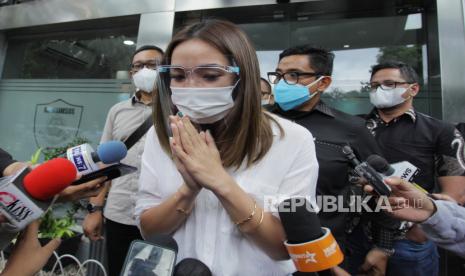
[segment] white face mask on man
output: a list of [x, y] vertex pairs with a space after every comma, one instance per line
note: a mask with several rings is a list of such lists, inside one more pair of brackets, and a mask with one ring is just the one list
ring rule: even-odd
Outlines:
[[410, 85], [408, 88], [399, 87], [386, 91], [379, 87], [373, 92], [369, 92], [370, 102], [376, 107], [381, 109], [385, 108], [389, 108], [400, 104], [404, 102], [408, 99], [401, 96], [409, 89], [410, 89]]
[[239, 81], [239, 80], [232, 86], [208, 88], [201, 87], [197, 88], [193, 87], [170, 87], [172, 93], [171, 98], [173, 103], [183, 114], [188, 116], [194, 122], [202, 124], [209, 124], [220, 120], [225, 117], [234, 105], [232, 94], [233, 91]]
[[137, 88], [145, 92], [150, 93], [154, 90], [155, 84], [158, 74], [156, 70], [144, 67], [133, 75], [133, 82], [136, 87]]

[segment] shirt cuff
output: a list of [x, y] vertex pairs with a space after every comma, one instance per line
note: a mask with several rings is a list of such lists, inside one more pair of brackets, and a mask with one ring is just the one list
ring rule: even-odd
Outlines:
[[433, 200], [433, 203], [436, 207], [436, 212], [430, 217], [426, 220], [420, 223], [421, 225], [430, 226], [434, 226], [438, 224], [443, 222], [444, 218], [446, 215], [447, 210], [445, 210], [444, 205], [443, 207], [444, 201], [437, 200]]

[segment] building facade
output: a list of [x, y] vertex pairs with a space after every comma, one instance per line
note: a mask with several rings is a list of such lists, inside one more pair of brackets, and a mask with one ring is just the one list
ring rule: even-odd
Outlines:
[[255, 45], [260, 63], [262, 76], [275, 69], [279, 52], [288, 47], [308, 43], [327, 48], [335, 53], [334, 82], [323, 98], [328, 104], [352, 114], [367, 113], [370, 107], [365, 83], [369, 80], [370, 66], [382, 60], [397, 59], [407, 62], [415, 67], [422, 80], [420, 93], [415, 100], [415, 108], [432, 116], [456, 123], [465, 121], [465, 41], [464, 0], [391, 0], [381, 1], [359, 0], [315, 0], [311, 1], [253, 0], [162, 0], [110, 0], [43, 0], [24, 2], [0, 7], [0, 145], [21, 159], [26, 160], [39, 147], [54, 147], [66, 144], [76, 136], [88, 139], [95, 145], [99, 140], [107, 112], [112, 105], [128, 97], [133, 89], [127, 74], [132, 53], [138, 45], [153, 44], [165, 49], [173, 34], [184, 25], [207, 18], [220, 18], [232, 21], [245, 30]]

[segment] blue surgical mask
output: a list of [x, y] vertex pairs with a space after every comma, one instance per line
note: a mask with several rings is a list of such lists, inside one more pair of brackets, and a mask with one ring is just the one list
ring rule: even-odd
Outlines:
[[287, 84], [284, 80], [280, 80], [276, 86], [274, 91], [275, 97], [275, 101], [285, 112], [299, 106], [310, 100], [319, 93], [319, 91], [313, 92], [315, 93], [310, 94], [308, 88], [312, 86], [321, 80], [324, 76], [318, 77], [318, 79], [306, 86], [298, 84], [292, 85]]

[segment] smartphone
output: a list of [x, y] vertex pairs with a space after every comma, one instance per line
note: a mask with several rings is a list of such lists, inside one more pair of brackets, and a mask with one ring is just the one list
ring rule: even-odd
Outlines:
[[136, 172], [137, 168], [135, 167], [120, 163], [118, 163], [93, 172], [83, 176], [79, 179], [73, 182], [71, 185], [75, 185], [82, 184], [89, 181], [93, 180], [102, 176], [107, 176], [107, 180], [109, 180], [117, 178], [121, 176]]
[[140, 240], [134, 240], [131, 244], [122, 270], [120, 276], [137, 276], [141, 275], [148, 276], [169, 276], [173, 275], [174, 268], [176, 261], [176, 252], [172, 249], [167, 248], [144, 241]]

